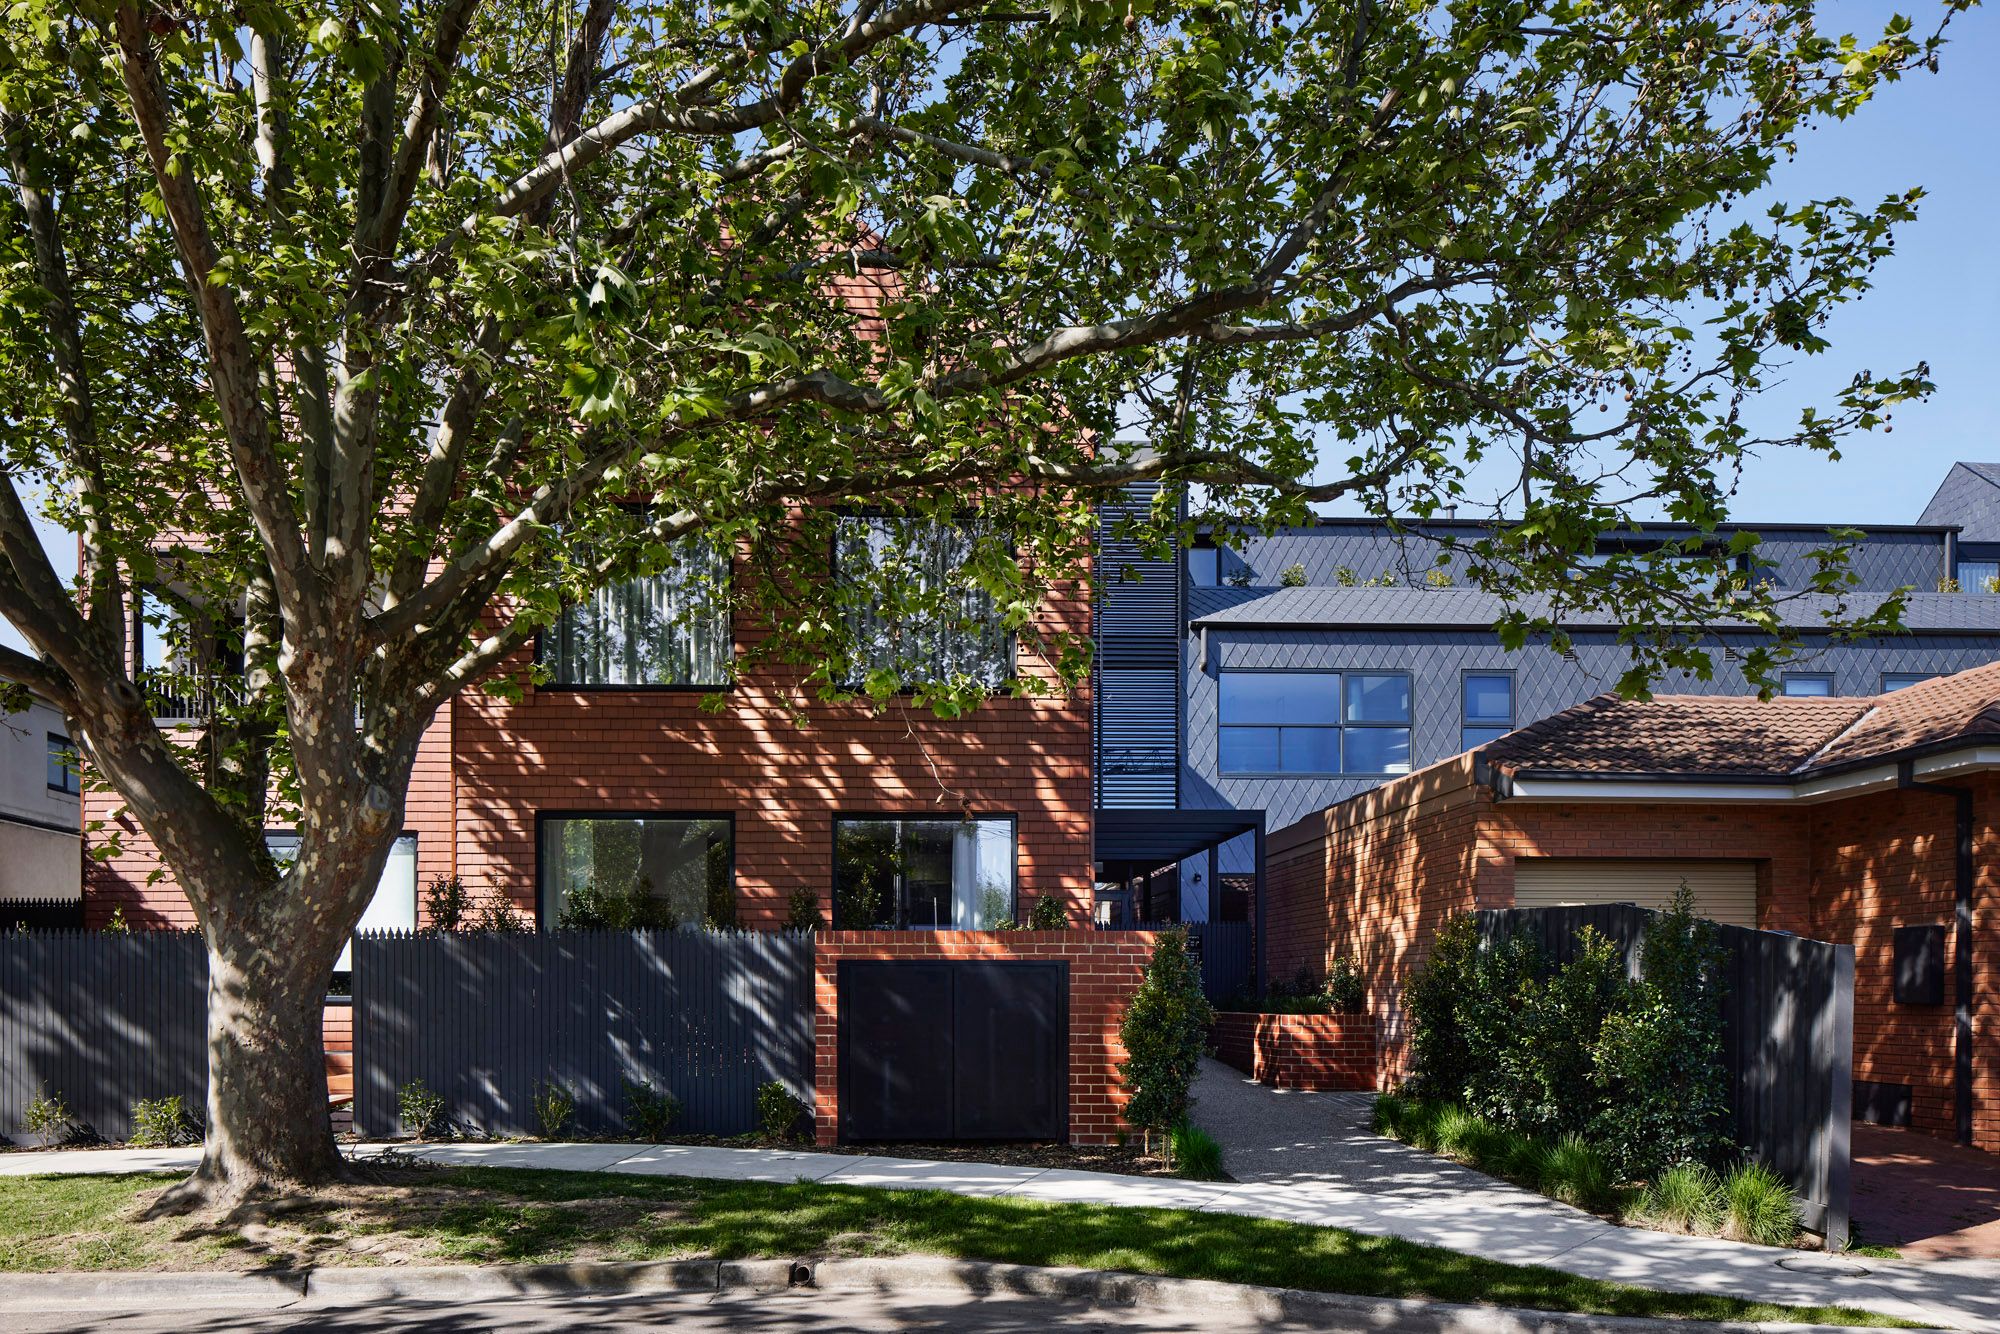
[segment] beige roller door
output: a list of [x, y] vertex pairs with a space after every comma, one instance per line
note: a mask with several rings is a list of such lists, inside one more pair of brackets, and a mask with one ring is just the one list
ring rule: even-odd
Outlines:
[[1520, 907], [1554, 906], [1624, 902], [1655, 909], [1666, 908], [1683, 881], [1692, 889], [1700, 915], [1726, 924], [1756, 927], [1756, 862], [1746, 861], [1520, 858], [1515, 861], [1515, 902]]

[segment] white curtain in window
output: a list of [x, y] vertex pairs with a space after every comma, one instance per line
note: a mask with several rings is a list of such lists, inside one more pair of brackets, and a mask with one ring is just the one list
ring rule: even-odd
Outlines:
[[1013, 919], [1015, 903], [1015, 843], [1013, 822], [1004, 820], [962, 821], [955, 833], [953, 843], [953, 927], [963, 930], [986, 930], [1002, 919]]
[[724, 685], [731, 646], [728, 604], [728, 567], [722, 553], [706, 541], [691, 537], [677, 544], [675, 561], [661, 573], [604, 587], [565, 611], [544, 636], [543, 657], [558, 683], [578, 685]]
[[[982, 589], [955, 577], [972, 553], [973, 537], [962, 529], [919, 519], [850, 516], [840, 521], [840, 561], [850, 569], [873, 571], [882, 597], [868, 597], [847, 612], [862, 670], [889, 667], [908, 683], [949, 680], [961, 675], [996, 687], [1011, 673], [1011, 637], [1001, 624], [991, 598]], [[899, 616], [894, 605], [900, 596], [916, 600], [938, 598], [933, 610]]]

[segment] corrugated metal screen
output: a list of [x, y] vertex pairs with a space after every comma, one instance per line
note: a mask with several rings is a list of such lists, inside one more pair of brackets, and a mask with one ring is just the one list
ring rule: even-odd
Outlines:
[[1683, 881], [1692, 889], [1700, 915], [1725, 924], [1756, 928], [1757, 864], [1752, 861], [1522, 858], [1515, 861], [1515, 904], [1522, 908], [1614, 903], [1628, 903], [1655, 910], [1667, 908]]

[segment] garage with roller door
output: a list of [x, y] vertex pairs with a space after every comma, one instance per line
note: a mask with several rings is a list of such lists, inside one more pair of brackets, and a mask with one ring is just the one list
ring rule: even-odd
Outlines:
[[1531, 907], [1626, 903], [1649, 909], [1666, 909], [1683, 882], [1690, 886], [1699, 915], [1726, 924], [1752, 928], [1757, 926], [1758, 862], [1750, 860], [1662, 860], [1520, 857], [1514, 861], [1515, 907]]

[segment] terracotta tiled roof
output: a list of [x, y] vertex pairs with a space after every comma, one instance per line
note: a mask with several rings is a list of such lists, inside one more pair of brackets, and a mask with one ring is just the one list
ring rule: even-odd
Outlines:
[[1644, 702], [1603, 695], [1488, 743], [1480, 757], [1503, 771], [1687, 777], [1792, 778], [1898, 756], [1904, 752], [2000, 738], [2000, 662], [1871, 698], [1755, 698], [1724, 696], [1659, 696]]
[[1635, 701], [1607, 694], [1597, 697], [1489, 743], [1481, 752], [1488, 762], [1511, 771], [1537, 770], [1605, 774], [1779, 776], [1791, 774], [1867, 711], [1869, 700], [1837, 698], [1779, 698], [1768, 701], [1730, 696], [1657, 696], [1650, 701]]

